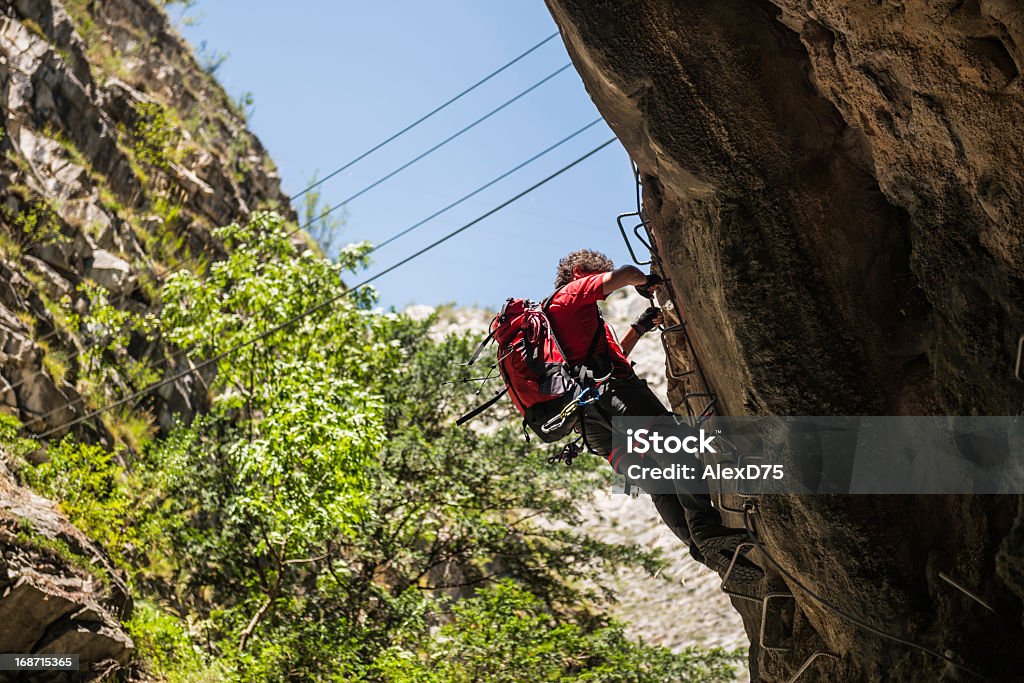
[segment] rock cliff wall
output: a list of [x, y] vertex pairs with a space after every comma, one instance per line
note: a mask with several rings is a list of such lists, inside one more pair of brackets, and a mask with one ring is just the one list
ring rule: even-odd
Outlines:
[[[1024, 324], [1024, 95], [1019, 71], [1024, 62], [1024, 11], [1017, 2], [917, 0], [842, 3], [829, 0], [614, 1], [547, 0], [570, 54], [597, 106], [639, 166], [646, 216], [704, 367], [726, 414], [1016, 414], [1024, 397], [1024, 385], [1014, 380], [1013, 369]], [[758, 521], [768, 550], [793, 575], [836, 607], [887, 633], [901, 635], [999, 680], [1020, 670], [1024, 504], [1016, 497], [937, 497], [764, 499]], [[743, 607], [753, 644], [753, 665], [765, 681], [788, 680], [814, 652], [829, 651], [802, 671], [803, 680], [934, 680], [964, 673], [946, 660], [879, 637], [791, 586], [797, 608], [772, 605], [772, 624], [781, 624], [785, 651], [758, 650], [759, 610]], [[937, 577], [942, 572], [997, 606], [997, 617]]]
[[[249, 133], [225, 92], [196, 63], [188, 47], [173, 33], [162, 10], [147, 0], [116, 0], [108, 2], [22, 0], [0, 3], [0, 95], [4, 116], [0, 145], [0, 198], [2, 202], [2, 292], [2, 402], [21, 413], [30, 428], [39, 433], [83, 412], [84, 400], [56, 412], [54, 407], [80, 398], [76, 385], [83, 346], [97, 341], [79, 339], [64, 321], [67, 313], [86, 310], [90, 302], [77, 287], [86, 279], [101, 285], [115, 308], [141, 313], [157, 303], [159, 286], [169, 272], [196, 264], [217, 246], [210, 243], [209, 229], [246, 216], [254, 208], [274, 204], [285, 207], [278, 178], [257, 139]], [[151, 408], [167, 427], [171, 410], [189, 412], [202, 393], [185, 381], [167, 388]], [[136, 356], [157, 358], [163, 351], [139, 344]], [[114, 377], [109, 381], [127, 386], [127, 379]], [[186, 361], [169, 362], [170, 372]]]
[[12, 484], [12, 473], [0, 463], [0, 651], [24, 654], [56, 655], [79, 654], [80, 679], [88, 672], [103, 673], [119, 669], [129, 664], [134, 646], [131, 639], [122, 629], [120, 620], [130, 616], [132, 604], [123, 573], [115, 569], [105, 554], [69, 523], [52, 502]]

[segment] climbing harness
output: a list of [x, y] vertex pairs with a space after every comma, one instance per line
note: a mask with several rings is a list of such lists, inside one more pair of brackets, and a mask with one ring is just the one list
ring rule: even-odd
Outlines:
[[[586, 450], [593, 452], [586, 440], [584, 421], [579, 419], [577, 426], [580, 436], [567, 444], [557, 453], [548, 456], [548, 463], [553, 465], [563, 461], [566, 466], [571, 466], [574, 459], [581, 453]], [[558, 415], [551, 420], [562, 420], [552, 427], [557, 428], [577, 410], [582, 414], [586, 407], [598, 403], [607, 385], [602, 382], [592, 387], [588, 387], [578, 398], [575, 404], [570, 404]]]

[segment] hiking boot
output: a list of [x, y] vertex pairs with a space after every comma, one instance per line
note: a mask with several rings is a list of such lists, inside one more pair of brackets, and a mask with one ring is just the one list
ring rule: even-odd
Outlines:
[[[719, 533], [712, 535], [703, 535], [695, 539], [705, 565], [714, 570], [724, 579], [728, 572], [728, 588], [735, 589], [742, 587], [755, 588], [759, 586], [765, 575], [761, 567], [744, 556], [749, 547], [737, 554], [737, 548], [749, 539], [744, 530], [728, 529], [726, 533]], [[732, 564], [732, 571], [728, 571]], [[732, 562], [735, 555], [735, 563]]]

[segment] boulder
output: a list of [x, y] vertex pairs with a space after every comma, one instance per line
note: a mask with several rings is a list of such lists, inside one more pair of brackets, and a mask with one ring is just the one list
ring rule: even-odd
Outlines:
[[0, 641], [3, 651], [28, 654], [79, 654], [81, 671], [88, 671], [100, 661], [113, 660], [123, 665], [129, 661], [135, 645], [119, 623], [130, 615], [131, 605], [123, 575], [114, 569], [109, 559], [80, 532], [74, 529], [51, 501], [18, 486], [11, 477], [4, 453], [0, 471], [0, 590]]
[[127, 292], [134, 288], [135, 278], [130, 264], [124, 260], [103, 249], [97, 249], [92, 252], [92, 258], [86, 261], [86, 276], [91, 278], [112, 293], [119, 295]]

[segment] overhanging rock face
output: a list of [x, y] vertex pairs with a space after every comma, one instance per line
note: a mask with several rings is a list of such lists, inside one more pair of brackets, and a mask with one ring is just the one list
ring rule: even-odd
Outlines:
[[[1024, 386], [1012, 378], [1024, 317], [1024, 95], [1019, 71], [1024, 64], [1024, 8], [1008, 0], [865, 2], [762, 0], [547, 0], [574, 62], [596, 104], [641, 169], [646, 217], [707, 375], [720, 397], [719, 411], [730, 414], [1014, 414], [1024, 399]], [[1020, 670], [1020, 624], [1024, 544], [1018, 498], [870, 498], [762, 500], [760, 521], [767, 548], [794, 576], [829, 600], [826, 607], [795, 587], [797, 615], [784, 617], [787, 652], [755, 653], [764, 680], [787, 680], [814, 651], [835, 652], [840, 660], [821, 657], [805, 671], [807, 679], [872, 680], [889, 672], [898, 680], [936, 680], [951, 664], [868, 632], [831, 608], [868, 621], [879, 630], [918, 642], [985, 672]], [[997, 605], [999, 618], [937, 577], [940, 571]]]

